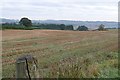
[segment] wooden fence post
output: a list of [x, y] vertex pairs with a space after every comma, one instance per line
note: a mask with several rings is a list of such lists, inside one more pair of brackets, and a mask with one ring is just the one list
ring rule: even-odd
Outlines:
[[31, 80], [31, 78], [38, 78], [39, 74], [38, 72], [40, 72], [36, 70], [38, 70], [37, 61], [37, 59], [34, 59], [36, 58], [31, 55], [25, 55], [21, 57], [19, 57], [16, 61], [16, 77], [17, 79], [22, 78], [29, 78]]

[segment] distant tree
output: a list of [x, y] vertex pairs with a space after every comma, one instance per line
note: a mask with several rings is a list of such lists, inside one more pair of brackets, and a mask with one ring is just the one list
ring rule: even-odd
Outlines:
[[32, 23], [30, 19], [26, 18], [22, 18], [19, 22], [21, 24], [25, 26], [26, 27], [31, 27], [32, 25]]
[[73, 27], [73, 25], [67, 25], [65, 28], [65, 30], [74, 30]]
[[73, 30], [73, 25], [69, 25], [61, 24], [39, 24], [33, 23], [33, 25], [31, 25], [35, 28], [40, 29], [46, 29], [59, 30]]
[[98, 30], [100, 31], [104, 31], [106, 29], [104, 27], [106, 26], [102, 24], [100, 25], [99, 26]]
[[88, 28], [87, 27], [83, 25], [84, 26], [80, 26], [76, 29], [79, 31], [88, 31]]
[[64, 24], [60, 24], [60, 26], [61, 30], [65, 30], [65, 25]]

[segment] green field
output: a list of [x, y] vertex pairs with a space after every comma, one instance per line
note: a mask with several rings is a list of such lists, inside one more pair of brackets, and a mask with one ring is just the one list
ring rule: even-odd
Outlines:
[[10, 78], [15, 77], [16, 73], [15, 60], [22, 55], [27, 54], [31, 54], [35, 56], [38, 60], [38, 65], [40, 73], [39, 77], [44, 78], [48, 77], [51, 78], [92, 78], [96, 77], [105, 78], [113, 78], [118, 77], [118, 31], [116, 30], [102, 31], [71, 31], [51, 30], [3, 30], [2, 33], [2, 60], [2, 64], [3, 72], [2, 74], [3, 78]]

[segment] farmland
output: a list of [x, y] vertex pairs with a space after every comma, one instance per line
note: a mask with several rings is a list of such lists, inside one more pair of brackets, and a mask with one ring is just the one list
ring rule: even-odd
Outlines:
[[60, 78], [83, 78], [106, 77], [104, 78], [112, 77], [110, 78], [118, 77], [118, 31], [116, 30], [102, 31], [72, 31], [52, 30], [3, 30], [2, 33], [2, 66], [3, 70], [2, 74], [3, 78], [8, 78], [15, 77], [16, 73], [15, 61], [19, 56], [27, 54], [31, 54], [35, 56], [38, 60], [38, 66], [40, 73], [40, 77], [44, 78], [48, 77], [53, 78], [61, 77]]

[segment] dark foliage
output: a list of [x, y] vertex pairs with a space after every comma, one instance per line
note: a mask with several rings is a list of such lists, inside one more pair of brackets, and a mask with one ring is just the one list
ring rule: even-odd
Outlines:
[[71, 25], [58, 24], [33, 24], [33, 27], [37, 29], [46, 29], [59, 30], [73, 30], [73, 26]]
[[84, 26], [80, 26], [76, 29], [79, 31], [88, 31], [88, 28], [87, 27], [83, 25]]
[[101, 24], [98, 29], [100, 31], [106, 31], [108, 29], [103, 28], [106, 26], [102, 24]]
[[2, 30], [7, 29], [16, 29], [29, 30], [33, 30], [33, 28], [32, 27], [28, 27], [22, 26], [18, 24], [14, 23], [5, 23], [3, 24], [2, 25]]
[[2, 29], [21, 29], [26, 30], [39, 29], [45, 29], [58, 30], [73, 30], [73, 26], [71, 25], [67, 25], [67, 26], [63, 24], [33, 24], [32, 27], [25, 27], [24, 25], [13, 23], [3, 23], [2, 25]]
[[101, 24], [98, 29], [99, 31], [103, 31], [104, 30], [104, 26], [105, 25]]
[[26, 27], [31, 27], [32, 25], [32, 23], [30, 19], [26, 18], [22, 18], [19, 22], [20, 24], [25, 26]]
[[73, 27], [73, 25], [69, 25], [65, 27], [65, 30], [74, 30]]

